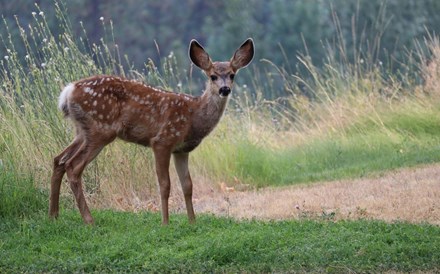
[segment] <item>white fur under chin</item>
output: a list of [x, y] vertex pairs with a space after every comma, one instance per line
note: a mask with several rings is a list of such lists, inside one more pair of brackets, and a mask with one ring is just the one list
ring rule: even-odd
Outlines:
[[64, 105], [66, 105], [69, 97], [70, 97], [70, 95], [75, 88], [74, 84], [72, 83], [71, 83], [64, 87], [64, 88], [61, 93], [59, 97], [58, 106], [59, 109], [62, 110]]

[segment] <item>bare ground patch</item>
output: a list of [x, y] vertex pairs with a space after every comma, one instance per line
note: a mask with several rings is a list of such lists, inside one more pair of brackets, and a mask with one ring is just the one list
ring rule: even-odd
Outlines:
[[195, 206], [198, 213], [209, 213], [237, 218], [280, 219], [319, 218], [346, 219], [357, 219], [362, 218], [389, 221], [406, 221], [414, 223], [426, 222], [434, 224], [440, 224], [440, 165], [436, 164], [419, 168], [403, 169], [386, 173], [380, 177], [317, 183], [309, 185], [299, 185], [286, 187], [272, 188], [240, 192], [229, 192], [224, 188], [207, 189], [199, 183], [195, 187]]
[[[372, 219], [388, 221], [405, 221], [413, 223], [425, 222], [440, 225], [440, 164], [421, 167], [402, 169], [389, 172], [377, 177], [316, 183], [307, 185], [298, 185], [283, 187], [270, 187], [257, 190], [238, 191], [238, 187], [228, 187], [221, 183], [213, 183], [199, 177], [194, 177], [194, 203], [196, 214], [207, 213], [223, 216], [228, 216], [239, 219], [254, 219], [273, 220], [310, 218], [339, 220], [344, 219]], [[135, 211], [144, 210], [157, 211], [161, 208], [157, 192], [153, 190], [143, 194], [136, 191], [127, 191], [126, 187], [124, 193], [113, 191], [113, 199], [105, 199], [105, 204], [99, 199], [91, 199], [94, 207], [109, 207], [121, 210]], [[170, 211], [184, 213], [185, 207], [180, 187], [176, 182], [175, 175], [173, 179], [172, 191], [170, 199]]]

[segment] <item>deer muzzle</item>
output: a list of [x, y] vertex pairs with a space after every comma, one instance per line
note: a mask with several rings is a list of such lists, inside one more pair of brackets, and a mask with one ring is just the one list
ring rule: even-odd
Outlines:
[[227, 96], [230, 94], [231, 90], [229, 87], [225, 86], [224, 86], [220, 88], [219, 91], [220, 96], [226, 97]]

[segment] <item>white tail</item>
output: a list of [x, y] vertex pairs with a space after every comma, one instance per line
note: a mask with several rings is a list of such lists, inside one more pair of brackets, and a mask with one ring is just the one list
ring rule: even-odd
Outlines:
[[178, 176], [182, 186], [189, 220], [194, 223], [195, 217], [192, 201], [192, 183], [188, 167], [188, 154], [200, 144], [203, 138], [211, 132], [221, 117], [225, 108], [228, 96], [231, 91], [235, 74], [250, 63], [254, 54], [254, 45], [252, 39], [247, 39], [234, 54], [230, 61], [222, 62], [212, 62], [208, 54], [196, 40], [191, 41], [189, 51], [190, 60], [209, 76], [204, 93], [199, 97], [173, 93], [140, 83], [113, 76], [93, 76], [67, 85], [61, 93], [58, 107], [75, 123], [76, 135], [72, 143], [60, 154], [54, 158], [54, 168], [51, 180], [51, 190], [49, 212], [50, 217], [57, 218], [59, 210], [59, 197], [62, 178], [65, 172], [85, 223], [94, 223], [88, 207], [82, 189], [81, 175], [84, 169], [99, 153], [106, 145], [118, 138], [142, 145], [152, 147], [155, 157], [156, 171], [160, 188], [163, 224], [169, 223], [168, 204], [170, 189], [169, 167], [171, 155], [173, 155]]

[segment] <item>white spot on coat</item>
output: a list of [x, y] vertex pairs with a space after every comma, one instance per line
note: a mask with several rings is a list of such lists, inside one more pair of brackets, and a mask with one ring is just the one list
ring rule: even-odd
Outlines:
[[83, 89], [85, 93], [91, 94], [93, 91], [94, 90], [89, 87], [86, 87]]

